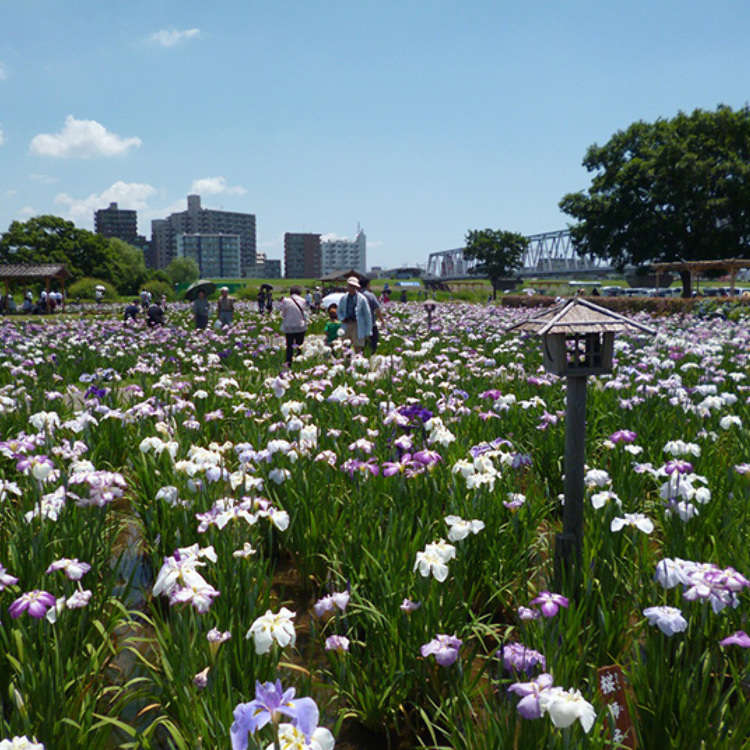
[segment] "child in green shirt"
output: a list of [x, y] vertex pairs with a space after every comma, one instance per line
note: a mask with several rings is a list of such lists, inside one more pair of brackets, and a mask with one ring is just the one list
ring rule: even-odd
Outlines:
[[332, 345], [335, 340], [336, 340], [338, 332], [341, 327], [341, 323], [338, 321], [337, 312], [337, 304], [332, 304], [327, 308], [329, 319], [324, 328], [327, 344]]

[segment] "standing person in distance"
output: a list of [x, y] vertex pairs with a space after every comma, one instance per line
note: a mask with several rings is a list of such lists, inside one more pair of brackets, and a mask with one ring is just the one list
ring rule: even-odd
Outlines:
[[228, 296], [229, 289], [225, 286], [223, 286], [220, 291], [220, 296], [217, 305], [217, 310], [218, 318], [222, 326], [228, 326], [232, 324], [234, 307], [234, 300]]
[[265, 290], [262, 288], [260, 288], [257, 297], [258, 313], [261, 314], [264, 312], [266, 300]]
[[320, 311], [322, 299], [322, 295], [320, 286], [316, 286], [312, 296], [313, 300], [313, 310], [316, 314]]
[[195, 320], [195, 325], [196, 329], [206, 329], [208, 322], [210, 309], [209, 302], [203, 289], [199, 289], [197, 296], [193, 304], [193, 309]]
[[289, 368], [294, 357], [303, 343], [308, 324], [305, 309], [305, 301], [301, 294], [301, 288], [295, 285], [290, 288], [290, 296], [282, 298], [279, 305], [282, 318], [281, 329], [286, 335], [286, 348], [285, 367]]
[[374, 354], [377, 348], [379, 337], [378, 321], [383, 320], [381, 305], [376, 296], [370, 289], [370, 279], [368, 278], [363, 281], [363, 289], [362, 293], [367, 300], [370, 308], [372, 323], [371, 333], [367, 340], [373, 354]]
[[360, 283], [357, 277], [353, 276], [347, 279], [347, 293], [342, 296], [338, 304], [338, 319], [344, 323], [345, 337], [350, 340], [355, 351], [359, 352], [363, 350], [365, 341], [372, 331], [372, 317], [369, 304], [366, 298], [360, 291]]
[[266, 293], [265, 303], [266, 305], [266, 312], [270, 315], [272, 311], [273, 302], [272, 293], [271, 289], [268, 289]]

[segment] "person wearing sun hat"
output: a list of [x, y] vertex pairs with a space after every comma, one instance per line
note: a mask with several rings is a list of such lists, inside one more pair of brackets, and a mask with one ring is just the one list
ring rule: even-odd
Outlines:
[[217, 309], [218, 319], [222, 326], [227, 326], [232, 325], [234, 308], [234, 300], [230, 297], [228, 295], [229, 290], [227, 286], [223, 286], [220, 291], [220, 296], [217, 302]]
[[369, 303], [364, 295], [360, 292], [361, 286], [359, 280], [356, 276], [352, 276], [347, 279], [347, 292], [340, 300], [338, 306], [338, 318], [344, 323], [345, 337], [350, 340], [354, 349], [359, 352], [363, 350], [365, 340], [372, 334], [372, 316]]

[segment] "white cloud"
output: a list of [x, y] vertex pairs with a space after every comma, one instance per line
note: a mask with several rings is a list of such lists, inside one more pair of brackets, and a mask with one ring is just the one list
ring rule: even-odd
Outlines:
[[14, 189], [9, 189], [5, 191], [4, 195], [7, 197], [12, 197], [16, 195], [18, 190]]
[[5, 138], [3, 130], [0, 127], [0, 146], [2, 146], [5, 142]]
[[36, 182], [43, 184], [53, 184], [59, 181], [59, 178], [44, 174], [33, 173], [29, 175], [29, 179]]
[[123, 138], [109, 131], [95, 120], [77, 120], [74, 116], [68, 115], [61, 133], [53, 134], [37, 134], [30, 143], [30, 152], [37, 155], [66, 158], [73, 157], [87, 158], [97, 156], [120, 156], [133, 147], [139, 147], [142, 143], [141, 139], [136, 137]]
[[247, 190], [241, 186], [229, 186], [225, 177], [220, 176], [216, 177], [210, 177], [194, 180], [191, 187], [191, 194], [217, 194], [240, 195], [246, 194]]
[[39, 215], [41, 213], [36, 209], [27, 205], [20, 209], [19, 214], [21, 215], [30, 217]]
[[6, 80], [8, 76], [7, 69], [4, 64], [0, 61], [0, 81], [5, 80]]
[[157, 192], [152, 185], [140, 183], [126, 183], [122, 181], [118, 181], [99, 194], [92, 194], [84, 198], [75, 198], [65, 193], [58, 194], [53, 201], [56, 205], [65, 206], [65, 217], [92, 225], [94, 211], [103, 208], [107, 208], [110, 202], [117, 202], [120, 209], [130, 209], [142, 211], [148, 208], [147, 200]]
[[159, 44], [164, 47], [172, 47], [183, 41], [200, 37], [200, 30], [197, 28], [182, 30], [161, 30], [154, 33], [149, 37], [151, 41]]

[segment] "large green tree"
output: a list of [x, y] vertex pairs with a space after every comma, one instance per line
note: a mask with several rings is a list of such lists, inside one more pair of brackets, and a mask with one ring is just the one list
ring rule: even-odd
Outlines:
[[600, 256], [620, 268], [628, 264], [639, 266], [658, 261], [707, 260], [737, 256], [747, 257], [750, 246], [750, 111], [748, 107], [736, 111], [720, 105], [715, 111], [696, 110], [690, 114], [680, 113], [672, 119], [660, 119], [653, 123], [639, 121], [616, 133], [602, 146], [592, 145], [587, 151], [582, 164], [594, 175], [589, 190], [564, 195], [559, 207], [579, 222], [571, 227], [571, 237], [579, 253]]
[[38, 264], [43, 263], [64, 263], [72, 275], [72, 281], [87, 276], [113, 281], [112, 276], [115, 263], [115, 252], [112, 248], [108, 239], [86, 230], [77, 228], [73, 223], [52, 215], [43, 215], [24, 222], [13, 221], [7, 231], [0, 236], [0, 263]]
[[110, 248], [113, 252], [109, 265], [110, 278], [120, 294], [127, 295], [136, 294], [148, 277], [143, 251], [120, 239], [112, 238], [109, 242]]
[[198, 264], [194, 259], [185, 257], [177, 257], [172, 260], [165, 269], [173, 284], [176, 284], [195, 281], [199, 278], [200, 272]]
[[492, 285], [494, 298], [502, 280], [510, 276], [521, 267], [523, 255], [528, 248], [528, 239], [520, 233], [500, 230], [486, 229], [482, 230], [468, 230], [465, 239], [464, 259], [478, 261], [471, 272], [478, 275], [487, 275]]

